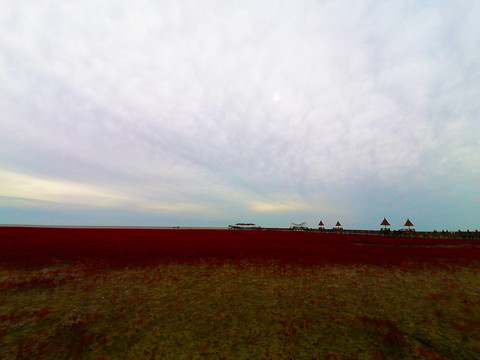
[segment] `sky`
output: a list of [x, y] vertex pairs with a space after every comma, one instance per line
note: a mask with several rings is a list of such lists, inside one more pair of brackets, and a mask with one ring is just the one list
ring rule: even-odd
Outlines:
[[398, 230], [409, 217], [417, 230], [480, 229], [480, 3], [476, 0], [355, 1], [319, 0], [100, 0], [0, 0], [0, 224], [139, 226], [225, 226], [239, 222], [251, 222], [263, 226], [289, 227], [292, 222], [304, 222], [314, 228], [321, 219], [329, 229], [339, 220], [345, 229], [378, 229], [384, 217]]

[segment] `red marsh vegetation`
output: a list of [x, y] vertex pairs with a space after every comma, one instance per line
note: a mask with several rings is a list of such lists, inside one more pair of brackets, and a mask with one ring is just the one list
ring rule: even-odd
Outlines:
[[245, 230], [172, 229], [74, 228], [0, 227], [0, 263], [4, 266], [14, 266], [27, 267], [58, 263], [99, 262], [109, 266], [149, 266], [161, 263], [176, 262], [195, 262], [209, 260], [224, 262], [243, 260], [266, 261], [303, 265], [346, 264], [399, 265], [409, 263], [420, 265], [470, 265], [478, 262], [480, 258], [480, 241], [464, 239], [427, 239], [423, 238], [333, 234], [308, 232]]

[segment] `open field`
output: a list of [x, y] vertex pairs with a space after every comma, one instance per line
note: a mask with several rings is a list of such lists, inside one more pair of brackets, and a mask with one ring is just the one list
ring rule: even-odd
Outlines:
[[0, 359], [325, 359], [479, 359], [480, 350], [480, 243], [474, 240], [426, 239], [274, 231], [194, 230], [5, 228], [0, 229]]

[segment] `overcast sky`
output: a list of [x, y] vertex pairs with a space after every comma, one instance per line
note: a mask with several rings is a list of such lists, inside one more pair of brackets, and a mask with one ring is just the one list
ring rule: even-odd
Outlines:
[[345, 228], [377, 228], [385, 216], [396, 230], [409, 217], [419, 230], [444, 229], [480, 229], [480, 4], [477, 0], [433, 1], [241, 0], [126, 0], [80, 1], [0, 0], [0, 223], [84, 225], [223, 226], [238, 222], [252, 222], [264, 226], [289, 226], [291, 222], [306, 221], [312, 228], [321, 219], [330, 228], [338, 219]]

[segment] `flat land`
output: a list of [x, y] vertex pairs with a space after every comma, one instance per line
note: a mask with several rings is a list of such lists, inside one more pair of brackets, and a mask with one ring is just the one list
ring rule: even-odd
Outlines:
[[480, 242], [474, 240], [422, 239], [280, 231], [235, 230], [14, 228], [0, 227], [0, 359], [377, 359], [480, 359]]

